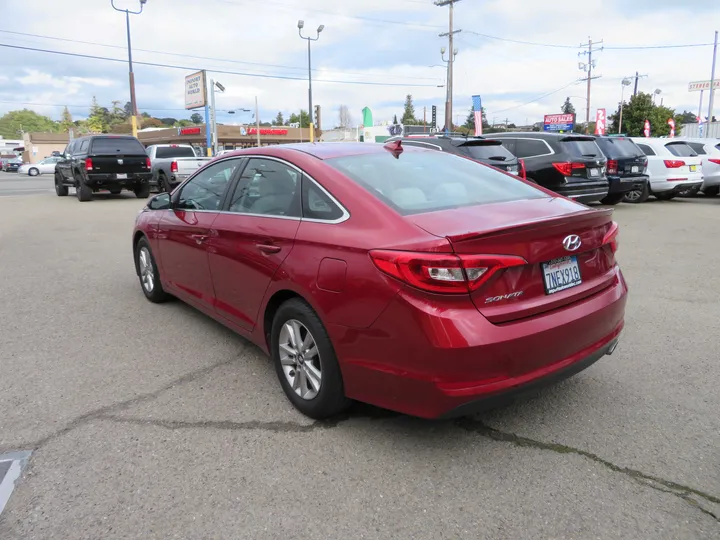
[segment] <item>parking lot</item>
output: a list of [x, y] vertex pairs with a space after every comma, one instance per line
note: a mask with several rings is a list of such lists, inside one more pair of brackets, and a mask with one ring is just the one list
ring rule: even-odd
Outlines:
[[0, 539], [195, 538], [397, 538], [401, 539], [482, 538], [719, 538], [720, 529], [720, 368], [717, 323], [720, 318], [718, 295], [720, 199], [680, 199], [616, 206], [615, 218], [621, 226], [619, 259], [630, 288], [625, 330], [616, 351], [584, 372], [524, 402], [473, 417], [450, 421], [424, 421], [357, 404], [346, 417], [317, 423], [297, 413], [284, 396], [268, 358], [229, 330], [178, 301], [159, 306], [145, 301], [134, 272], [130, 234], [134, 217], [145, 203], [126, 192], [119, 196], [99, 195], [89, 204], [55, 196], [50, 175], [33, 179], [0, 172], [0, 452], [34, 451], [0, 520]]

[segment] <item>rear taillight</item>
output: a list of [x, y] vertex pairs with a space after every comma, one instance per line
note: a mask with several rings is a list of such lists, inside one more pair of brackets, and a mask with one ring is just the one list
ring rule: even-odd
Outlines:
[[146, 157], [146, 160], [145, 165], [147, 169], [151, 169], [151, 161], [149, 157]]
[[612, 222], [611, 226], [605, 235], [603, 239], [603, 245], [608, 245], [613, 253], [613, 254], [617, 252], [619, 245], [619, 228], [617, 222]]
[[527, 179], [526, 168], [525, 164], [524, 159], [519, 159], [519, 165], [520, 177], [524, 179]]
[[712, 163], [720, 165], [720, 159], [710, 158], [709, 157], [708, 161], [712, 162]]
[[177, 161], [174, 161], [171, 163], [170, 170], [173, 173], [177, 173], [178, 171], [178, 165]]
[[455, 294], [466, 294], [475, 290], [485, 283], [501, 269], [528, 264], [522, 257], [499, 255], [463, 255], [377, 250], [371, 250], [370, 257], [379, 270], [412, 286], [428, 292]]
[[91, 158], [86, 158], [85, 161], [85, 170], [88, 171], [92, 171], [93, 169], [93, 163]]
[[679, 160], [664, 160], [664, 165], [665, 163], [666, 168], [679, 168], [686, 165], [685, 161]]
[[618, 161], [616, 160], [608, 160], [607, 163], [607, 174], [617, 174], [618, 172]]
[[571, 176], [574, 170], [579, 170], [585, 168], [585, 164], [581, 163], [562, 162], [558, 163], [553, 163], [553, 166], [564, 176]]

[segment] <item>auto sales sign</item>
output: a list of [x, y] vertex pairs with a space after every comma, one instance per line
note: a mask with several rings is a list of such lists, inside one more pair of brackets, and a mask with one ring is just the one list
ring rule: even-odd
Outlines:
[[205, 71], [201, 71], [192, 74], [185, 77], [185, 108], [189, 110], [206, 106], [206, 78]]
[[553, 114], [544, 116], [544, 131], [561, 132], [572, 131], [575, 121], [575, 114]]

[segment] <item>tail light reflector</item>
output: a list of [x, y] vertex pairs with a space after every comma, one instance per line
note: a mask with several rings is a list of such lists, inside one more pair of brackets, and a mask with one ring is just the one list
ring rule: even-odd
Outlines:
[[519, 159], [519, 174], [522, 179], [527, 179], [526, 168], [525, 164], [524, 159]]
[[619, 246], [619, 228], [617, 222], [612, 222], [611, 226], [608, 230], [603, 239], [603, 245], [609, 245], [610, 249], [614, 255], [617, 251]]
[[616, 160], [608, 160], [607, 163], [607, 173], [610, 174], [617, 174], [618, 172], [618, 161]]
[[149, 157], [146, 157], [146, 160], [145, 165], [147, 169], [151, 169], [151, 161]]
[[92, 171], [93, 169], [93, 163], [91, 158], [86, 158], [85, 161], [85, 170], [88, 171]]
[[720, 165], [720, 159], [713, 158], [709, 158], [708, 161], [712, 162], [712, 163]]
[[177, 173], [178, 171], [178, 165], [177, 161], [174, 161], [171, 163], [170, 170], [173, 173]]
[[376, 267], [384, 273], [417, 288], [428, 292], [452, 294], [466, 294], [478, 289], [500, 270], [511, 267], [524, 265], [528, 263], [521, 257], [501, 255], [464, 255], [378, 250], [372, 250], [369, 255]]
[[553, 163], [553, 166], [564, 176], [571, 176], [574, 170], [585, 169], [585, 165], [586, 164], [582, 163], [560, 162], [558, 163]]
[[666, 168], [679, 168], [686, 165], [685, 161], [679, 160], [664, 160], [664, 165], [665, 163]]

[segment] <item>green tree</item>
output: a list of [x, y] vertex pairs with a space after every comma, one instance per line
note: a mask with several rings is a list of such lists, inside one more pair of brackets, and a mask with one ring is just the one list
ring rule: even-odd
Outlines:
[[475, 113], [473, 107], [471, 106], [467, 117], [465, 123], [461, 126], [474, 133], [476, 125], [475, 118]]
[[[645, 119], [651, 122], [651, 136], [667, 136], [670, 132], [670, 127], [667, 122], [671, 118], [675, 120], [676, 126], [676, 132], [678, 136], [682, 122], [682, 115], [676, 115], [674, 109], [653, 104], [651, 94], [640, 92], [635, 96], [631, 96], [629, 102], [624, 105], [623, 112], [622, 131], [630, 136], [643, 136]], [[609, 132], [618, 133], [619, 115], [619, 106], [617, 111], [608, 118], [612, 121]]]
[[310, 120], [307, 111], [303, 110], [300, 111], [299, 120], [300, 124], [302, 128], [308, 128], [310, 125]]
[[193, 125], [193, 123], [191, 120], [181, 119], [176, 122], [174, 127], [189, 127]]
[[412, 99], [412, 95], [408, 94], [406, 97], [404, 108], [404, 111], [401, 123], [404, 125], [417, 125], [418, 122], [415, 116], [415, 111]]
[[164, 118], [160, 118], [160, 121], [165, 125], [170, 127], [174, 126], [177, 122], [178, 120], [174, 118], [170, 117], [166, 117]]
[[93, 96], [92, 104], [89, 116], [86, 121], [86, 126], [89, 132], [94, 133], [103, 133], [108, 131], [107, 116], [108, 112], [107, 109], [100, 107], [95, 96]]
[[14, 139], [21, 138], [23, 132], [56, 132], [58, 129], [58, 123], [49, 118], [38, 114], [33, 111], [24, 108], [23, 110], [11, 111], [0, 117], [0, 136], [10, 139]]
[[396, 113], [393, 118], [393, 125], [397, 125], [398, 123], [398, 119]]
[[274, 121], [274, 125], [280, 126], [284, 125], [284, 118], [282, 112], [279, 111]]
[[123, 107], [124, 115], [126, 118], [130, 118], [133, 114], [132, 107], [132, 103], [128, 101]]
[[683, 113], [676, 115], [676, 119], [680, 124], [697, 123], [697, 118], [696, 113], [687, 111], [683, 111]]
[[65, 106], [62, 113], [59, 128], [61, 132], [65, 133], [69, 132], [69, 130], [73, 128], [73, 120], [70, 112], [67, 106]]
[[576, 112], [575, 108], [571, 102], [570, 97], [566, 97], [565, 101], [561, 107], [561, 112], [564, 114], [576, 114]]
[[110, 114], [110, 119], [109, 124], [112, 125], [123, 123], [127, 121], [128, 117], [126, 116], [124, 108], [120, 106], [122, 102], [118, 101], [112, 101], [112, 109], [109, 114]]
[[191, 114], [190, 119], [194, 124], [202, 124], [203, 122], [203, 116], [198, 113], [195, 113]]

